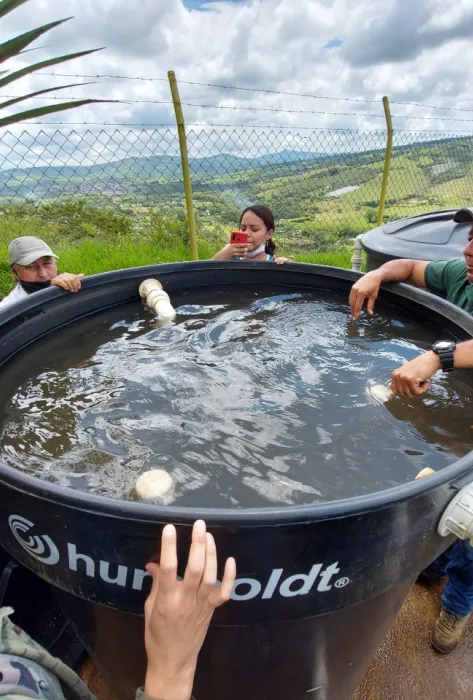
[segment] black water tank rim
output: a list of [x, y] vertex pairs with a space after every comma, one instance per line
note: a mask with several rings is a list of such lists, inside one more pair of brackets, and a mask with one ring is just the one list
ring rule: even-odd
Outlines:
[[114, 499], [78, 491], [44, 481], [36, 477], [24, 474], [0, 460], [0, 483], [46, 502], [97, 515], [137, 522], [171, 522], [190, 525], [197, 519], [202, 519], [211, 525], [260, 526], [282, 526], [305, 522], [328, 520], [357, 515], [389, 507], [396, 503], [404, 502], [457, 479], [463, 483], [467, 476], [473, 481], [473, 451], [450, 465], [424, 479], [415, 480], [381, 491], [345, 499], [303, 505], [232, 509], [228, 508], [200, 508], [168, 506]]
[[[119, 281], [121, 279], [131, 279], [144, 280], [150, 275], [160, 273], [212, 270], [217, 265], [227, 270], [241, 270], [242, 263], [237, 261], [191, 261], [186, 262], [159, 264], [136, 268], [130, 268], [91, 275], [82, 280], [82, 289], [88, 289]], [[403, 298], [437, 312], [448, 311], [454, 318], [450, 318], [473, 338], [473, 318], [466, 312], [448, 301], [426, 291], [404, 283], [388, 283], [380, 286], [383, 291], [392, 292]], [[66, 299], [70, 298], [70, 293], [56, 287], [35, 293], [0, 312], [0, 345], [1, 347], [2, 327], [22, 313], [40, 308], [46, 303], [62, 297]], [[317, 275], [334, 279], [340, 279], [346, 282], [356, 282], [364, 273], [338, 267], [305, 263], [287, 263], [283, 266], [277, 266], [277, 273], [282, 275], [286, 272], [297, 272], [305, 277]], [[254, 273], [262, 269], [275, 270], [274, 262], [245, 262], [245, 269]], [[274, 286], [290, 286], [278, 281]], [[0, 358], [0, 371], [4, 363]]]
[[[158, 523], [173, 521], [177, 524], [190, 524], [200, 517], [212, 525], [265, 526], [282, 526], [300, 522], [333, 519], [355, 515], [369, 511], [381, 509], [417, 496], [472, 472], [473, 481], [473, 451], [424, 480], [414, 481], [371, 494], [326, 502], [293, 506], [270, 506], [262, 508], [200, 508], [165, 506], [114, 499], [78, 491], [51, 483], [24, 473], [0, 460], [0, 482], [14, 489], [60, 505], [113, 518]], [[473, 319], [465, 312], [452, 304], [429, 293], [403, 284], [391, 284], [381, 287], [386, 291], [394, 291], [397, 295], [440, 313], [448, 311], [452, 322], [473, 337]], [[123, 279], [144, 279], [151, 274], [215, 268], [216, 261], [173, 263], [114, 271], [90, 276], [83, 281], [84, 288], [93, 287]], [[301, 263], [290, 263], [279, 269], [278, 274], [293, 271], [305, 274], [325, 276], [350, 282], [358, 279], [362, 274], [347, 269]], [[0, 338], [2, 325], [25, 311], [32, 310], [60, 296], [68, 299], [68, 293], [58, 289], [50, 289], [31, 296], [0, 314]], [[274, 263], [257, 262], [245, 264], [245, 270], [275, 269]], [[230, 269], [241, 269], [241, 262], [218, 261], [218, 265]], [[282, 281], [276, 286], [285, 286]]]

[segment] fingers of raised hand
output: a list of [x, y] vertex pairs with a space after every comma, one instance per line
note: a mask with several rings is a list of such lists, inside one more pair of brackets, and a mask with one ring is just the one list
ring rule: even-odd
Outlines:
[[[178, 564], [177, 553], [177, 537], [174, 525], [166, 525], [163, 530], [161, 541], [161, 550], [159, 570], [159, 587], [164, 596], [172, 595], [176, 589], [177, 583], [177, 568]], [[153, 577], [153, 585], [154, 583], [154, 575]]]
[[232, 557], [226, 560], [224, 574], [221, 585], [213, 590], [209, 599], [209, 603], [213, 608], [217, 608], [229, 600], [230, 600], [235, 582], [236, 578], [236, 564], [235, 559]]
[[146, 565], [146, 569], [152, 578], [152, 585], [151, 590], [145, 603], [145, 615], [148, 619], [150, 615], [151, 615], [157, 595], [159, 583], [159, 573], [160, 569], [159, 565], [153, 562], [151, 562]]
[[199, 520], [194, 523], [192, 535], [192, 541], [187, 565], [184, 577], [184, 585], [186, 589], [196, 593], [201, 582], [204, 572], [206, 564], [207, 549], [206, 526], [204, 521]]
[[215, 542], [213, 537], [210, 533], [206, 533], [206, 554], [205, 565], [197, 595], [199, 599], [205, 599], [209, 597], [217, 585], [217, 554]]

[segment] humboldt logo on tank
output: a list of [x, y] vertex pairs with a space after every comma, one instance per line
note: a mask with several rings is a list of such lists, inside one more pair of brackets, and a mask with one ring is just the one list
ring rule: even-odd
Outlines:
[[8, 520], [10, 528], [15, 538], [28, 553], [36, 559], [45, 564], [53, 565], [58, 563], [60, 558], [58, 550], [54, 543], [48, 535], [28, 535], [29, 531], [35, 526], [32, 522], [21, 516], [11, 514]]
[[[62, 558], [57, 546], [49, 536], [44, 534], [34, 535], [29, 532], [36, 527], [30, 520], [18, 515], [10, 515], [8, 520], [11, 531], [18, 542], [28, 553], [43, 564], [56, 565], [62, 559], [69, 570], [84, 574], [91, 579], [99, 579], [108, 584], [131, 588], [138, 591], [142, 590], [144, 581], [149, 575], [146, 570], [112, 563], [105, 560], [96, 560], [88, 554], [80, 551], [75, 543], [66, 542], [66, 551]], [[280, 568], [273, 569], [269, 576], [262, 582], [256, 578], [244, 577], [236, 580], [232, 595], [233, 601], [245, 601], [260, 597], [264, 600], [272, 599], [275, 593], [285, 598], [306, 595], [315, 590], [320, 593], [328, 592], [334, 588], [338, 589], [346, 587], [351, 581], [348, 577], [335, 578], [340, 572], [338, 561], [326, 566], [322, 563], [313, 564], [308, 573], [301, 573], [284, 577], [284, 569]]]

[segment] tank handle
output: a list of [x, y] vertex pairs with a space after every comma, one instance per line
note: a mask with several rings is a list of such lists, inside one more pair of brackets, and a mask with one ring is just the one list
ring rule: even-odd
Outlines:
[[439, 522], [437, 530], [438, 534], [444, 537], [449, 536], [453, 534], [457, 537], [464, 540], [469, 539], [473, 544], [473, 481], [459, 490], [448, 504], [443, 513]]

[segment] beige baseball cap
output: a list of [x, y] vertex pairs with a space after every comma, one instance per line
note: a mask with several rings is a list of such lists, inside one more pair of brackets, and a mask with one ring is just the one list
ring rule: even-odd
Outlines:
[[33, 236], [25, 236], [14, 239], [10, 243], [8, 249], [9, 260], [11, 265], [17, 264], [22, 265], [30, 265], [38, 259], [45, 256], [58, 258], [47, 244], [40, 238]]

